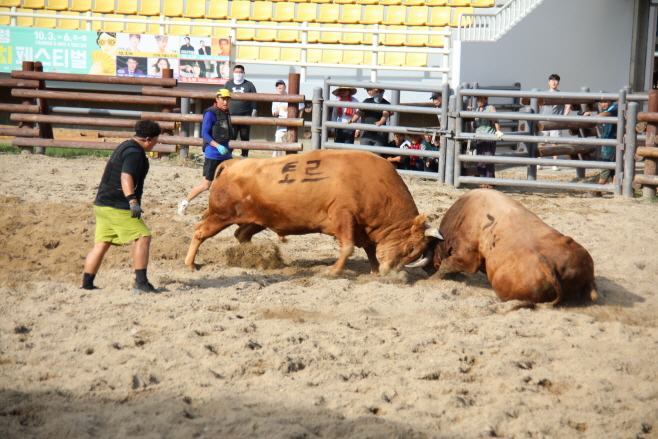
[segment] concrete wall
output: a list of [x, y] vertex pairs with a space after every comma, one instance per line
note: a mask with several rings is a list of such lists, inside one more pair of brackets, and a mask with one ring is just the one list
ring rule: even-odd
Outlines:
[[462, 43], [461, 82], [488, 84], [512, 84], [518, 81], [524, 90], [535, 88], [547, 90], [548, 75], [558, 73], [561, 77], [560, 90], [565, 91], [580, 91], [581, 86], [588, 86], [593, 91], [603, 90], [615, 92], [629, 83], [634, 0], [545, 0], [538, 7], [525, 17], [496, 42]]

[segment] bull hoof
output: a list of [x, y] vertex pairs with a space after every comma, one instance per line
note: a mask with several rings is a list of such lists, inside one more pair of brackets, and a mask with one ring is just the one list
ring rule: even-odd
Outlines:
[[190, 271], [196, 271], [197, 269], [197, 268], [196, 264], [192, 263], [187, 263], [185, 264]]
[[329, 274], [330, 274], [333, 276], [339, 276], [341, 275], [343, 271], [342, 269], [338, 269], [333, 266], [329, 266], [328, 269]]

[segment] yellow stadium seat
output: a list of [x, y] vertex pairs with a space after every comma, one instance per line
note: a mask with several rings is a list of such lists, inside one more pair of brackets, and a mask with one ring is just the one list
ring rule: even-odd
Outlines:
[[261, 47], [260, 50], [260, 60], [277, 61], [280, 59], [280, 48], [276, 47]]
[[[276, 40], [277, 36], [277, 29], [258, 29], [255, 38], [254, 36], [254, 41], [267, 42], [272, 42]], [[278, 25], [275, 23], [262, 22], [258, 24], [269, 25]]]
[[229, 18], [240, 20], [248, 20], [250, 16], [251, 8], [251, 2], [242, 0], [235, 0], [231, 2], [231, 10]]
[[[51, 28], [53, 29], [57, 27], [56, 18], [45, 18], [37, 17], [36, 20], [35, 27], [44, 28]], [[40, 15], [56, 16], [57, 11], [44, 10], [37, 10], [36, 13]]]
[[[426, 45], [429, 41], [429, 35], [419, 35], [409, 34], [409, 40], [403, 45], [414, 47], [422, 47]], [[419, 26], [410, 30], [414, 31], [429, 31], [429, 27], [423, 26]]]
[[476, 7], [494, 7], [495, 5], [495, 0], [471, 0], [471, 6]]
[[376, 5], [378, 4], [378, 0], [357, 0], [356, 4], [357, 3], [363, 5]]
[[404, 0], [403, 3], [406, 6], [424, 6], [425, 4], [425, 0]]
[[356, 24], [361, 21], [362, 11], [362, 6], [354, 4], [347, 4], [342, 7], [342, 16], [338, 22], [346, 24]]
[[403, 23], [408, 26], [424, 26], [427, 24], [429, 8], [425, 6], [414, 6], [409, 8], [409, 20]]
[[407, 12], [407, 8], [404, 6], [388, 6], [387, 11], [386, 20], [382, 22], [382, 24], [389, 25], [399, 25], [403, 24], [406, 19]]
[[[363, 40], [363, 32], [343, 32], [342, 37], [339, 41], [340, 44], [362, 44]], [[361, 25], [346, 25], [344, 30], [352, 29], [355, 30], [363, 30], [365, 26]]]
[[[102, 30], [108, 32], [124, 32], [124, 22], [103, 22], [102, 26]], [[118, 14], [106, 14], [105, 17], [108, 18], [120, 18], [125, 19], [124, 15]]]
[[95, 0], [94, 6], [95, 7], [91, 10], [96, 13], [114, 13], [115, 11], [115, 1], [113, 0]]
[[286, 0], [294, 3], [307, 3], [311, 0]]
[[[369, 33], [365, 33], [364, 31], [364, 38], [361, 43], [364, 44], [372, 45], [373, 39], [373, 35], [375, 34]], [[373, 29], [373, 26], [367, 27], [369, 26], [365, 26], [365, 29], [369, 29], [367, 28]], [[384, 37], [383, 36], [382, 34], [380, 39]]]
[[450, 0], [449, 5], [449, 6], [454, 7], [467, 7], [471, 6], [471, 0]]
[[[441, 35], [436, 35], [432, 34], [430, 37], [429, 42], [424, 45], [427, 47], [443, 48], [444, 44], [445, 36]], [[444, 29], [440, 28], [433, 28], [432, 31], [441, 31]]]
[[[58, 29], [75, 30], [79, 30], [80, 26], [79, 13], [66, 11], [60, 11], [59, 16]], [[68, 16], [79, 18], [77, 19], [65, 19], [61, 17]]]
[[[17, 26], [24, 27], [33, 27], [34, 23], [34, 18], [32, 17], [17, 17]], [[15, 11], [17, 12], [24, 13], [34, 13], [34, 10], [30, 9], [19, 8]]]
[[63, 11], [68, 9], [69, 5], [69, 4], [68, 0], [49, 0], [46, 9], [51, 10]]
[[[407, 39], [407, 33], [403, 34], [385, 34], [382, 42], [380, 43], [386, 46], [401, 46], [405, 44]], [[387, 26], [387, 30], [402, 30], [407, 31], [407, 26]]]
[[322, 62], [330, 64], [338, 64], [342, 63], [343, 59], [343, 55], [342, 50], [324, 49], [322, 56]]
[[0, 0], [0, 6], [3, 7], [11, 8], [12, 7], [17, 7], [17, 8], [21, 6], [21, 1], [19, 0]]
[[[450, 27], [457, 27], [460, 14], [469, 14], [474, 12], [474, 7], [459, 7], [453, 9], [453, 19], [450, 23]], [[462, 20], [462, 27], [469, 26], [472, 20], [470, 17], [464, 17]]]
[[312, 0], [313, 3], [323, 4], [328, 3], [333, 3], [333, 1], [331, 0]]
[[321, 4], [320, 8], [320, 12], [316, 22], [325, 23], [337, 23], [339, 18], [340, 5], [336, 4]]
[[[307, 31], [307, 39], [308, 43], [317, 43], [320, 37], [320, 31], [319, 29], [321, 25], [318, 23], [308, 23], [308, 27], [311, 28], [318, 28], [318, 30], [317, 31], [311, 30]], [[300, 34], [300, 42], [302, 37], [301, 32]]]
[[321, 61], [322, 57], [322, 50], [320, 49], [307, 49], [307, 63], [317, 63]]
[[[92, 31], [96, 31], [97, 32], [102, 30], [102, 22], [98, 21], [93, 21], [91, 22], [92, 26]], [[92, 13], [92, 17], [102, 17], [102, 14], [98, 13]], [[88, 20], [83, 19], [81, 23], [82, 27], [86, 27], [86, 24]]]
[[430, 15], [430, 19], [428, 23], [431, 26], [444, 26], [449, 25], [451, 18], [451, 13], [452, 9], [449, 7], [433, 7]]
[[160, 15], [161, 9], [161, 5], [160, 0], [141, 0], [140, 10], [136, 13], [139, 15], [148, 16], [153, 16]]
[[45, 0], [23, 0], [23, 4], [21, 5], [25, 8], [36, 9], [44, 9], [45, 7]]
[[295, 4], [290, 2], [277, 2], [275, 8], [275, 13], [272, 19], [273, 21], [282, 22], [292, 22], [295, 17]]
[[313, 3], [303, 3], [298, 5], [297, 16], [293, 21], [298, 22], [315, 22], [317, 17], [316, 18], [317, 10], [317, 4]]
[[[191, 32], [191, 25], [173, 25], [173, 24], [169, 26], [169, 30], [168, 35], [189, 36]], [[185, 22], [189, 23], [190, 21], [189, 19], [178, 17], [171, 18], [171, 22]]]
[[370, 51], [365, 51], [364, 56], [364, 60], [363, 64], [366, 65], [372, 65], [372, 52]]
[[364, 18], [359, 22], [362, 24], [382, 24], [384, 17], [384, 6], [376, 5], [367, 5], [365, 8]]
[[[147, 33], [147, 24], [137, 23], [126, 23], [126, 31], [127, 33], [136, 34], [143, 34]], [[145, 17], [128, 17], [130, 18], [134, 18], [145, 19]]]
[[[237, 31], [237, 39], [239, 40], [246, 41], [250, 41], [254, 39], [255, 35], [255, 30], [252, 26], [252, 28], [238, 28]], [[254, 23], [249, 21], [238, 21], [237, 24], [249, 24], [254, 25]]]
[[208, 7], [208, 11], [205, 15], [205, 18], [214, 19], [224, 19], [228, 18], [228, 0], [211, 0]]
[[379, 3], [381, 5], [391, 6], [396, 5], [400, 5], [402, 4], [402, 0], [380, 0]]
[[[392, 66], [400, 66], [405, 65], [405, 53], [399, 52], [386, 52], [384, 58], [384, 62], [379, 65]], [[380, 55], [381, 58], [381, 52]]]
[[259, 48], [254, 46], [238, 46], [238, 54], [237, 59], [253, 60], [257, 60], [259, 56]]
[[[298, 30], [285, 30], [279, 29], [278, 36], [274, 41], [281, 42], [297, 42], [301, 41], [300, 34]], [[280, 26], [289, 27], [299, 27], [299, 23], [284, 23]]]
[[446, 6], [447, 4], [447, 0], [425, 0], [425, 5], [434, 7], [437, 6]]
[[337, 30], [342, 28], [342, 24], [325, 24], [322, 29], [322, 33], [321, 38], [317, 41], [324, 44], [334, 44], [338, 43], [341, 38], [341, 32]]
[[253, 12], [250, 18], [253, 21], [268, 21], [272, 20], [272, 3], [268, 1], [254, 1], [253, 4]]
[[70, 11], [80, 12], [84, 12], [91, 11], [92, 9], [92, 0], [72, 0], [71, 5], [68, 9]]
[[[9, 26], [10, 24], [10, 17], [8, 16], [0, 16], [0, 25], [5, 26]], [[0, 7], [0, 12], [10, 12], [10, 8], [2, 7]]]
[[273, 2], [279, 2], [286, 1], [288, 0], [267, 0]]
[[[230, 38], [231, 32], [231, 28], [227, 27], [213, 27], [213, 34], [212, 36], [216, 38]], [[215, 20], [214, 23], [217, 24], [230, 24], [230, 20]]]
[[[168, 17], [182, 17], [184, 9], [183, 0], [164, 0], [164, 15]], [[159, 0], [157, 0], [159, 4]]]
[[301, 49], [289, 48], [282, 48], [281, 51], [281, 60], [287, 62], [300, 62], [301, 60]]
[[115, 8], [115, 13], [120, 14], [130, 15], [134, 15], [137, 13], [138, 5], [138, 0], [118, 0], [118, 5], [116, 9]]
[[363, 64], [364, 60], [364, 52], [362, 51], [356, 51], [348, 50], [344, 52], [344, 57], [343, 62], [346, 64]]
[[184, 14], [183, 12], [183, 17], [188, 18], [201, 18], [205, 17], [206, 13], [206, 1], [187, 1]]
[[337, 4], [355, 4], [356, 2], [356, 0], [334, 0], [334, 3]]
[[212, 23], [212, 20], [208, 19], [200, 19], [196, 18], [192, 27], [192, 36], [203, 37], [212, 37], [212, 27], [202, 25], [205, 23]]
[[407, 53], [407, 57], [406, 64], [407, 66], [418, 67], [422, 67], [427, 66], [427, 57], [428, 59], [427, 53]]

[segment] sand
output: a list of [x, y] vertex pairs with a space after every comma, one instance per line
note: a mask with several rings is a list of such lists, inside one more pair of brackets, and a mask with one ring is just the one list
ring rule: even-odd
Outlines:
[[[528, 438], [658, 438], [658, 203], [626, 198], [581, 199], [576, 193], [503, 189], [549, 224], [582, 244], [594, 257], [600, 300], [596, 305], [580, 297], [557, 306], [511, 311], [515, 303], [500, 303], [484, 275], [457, 275], [447, 281], [429, 279], [421, 269], [410, 269], [385, 277], [371, 276], [364, 251], [357, 250], [340, 277], [329, 276], [326, 269], [340, 254], [335, 239], [321, 235], [291, 237], [283, 244], [269, 230], [255, 236], [252, 245], [240, 246], [233, 237], [234, 226], [203, 244], [197, 257], [202, 269], [190, 273], [183, 264], [193, 228], [207, 205], [207, 193], [193, 202], [186, 217], [176, 215], [176, 204], [200, 178], [200, 168], [153, 160], [144, 198], [145, 219], [153, 233], [149, 279], [164, 290], [160, 295], [135, 294], [128, 291], [133, 282], [132, 245], [110, 249], [95, 283], [103, 288], [92, 292], [79, 289], [84, 258], [93, 245], [94, 219], [91, 206], [106, 159], [59, 159], [40, 156], [0, 156], [0, 438], [194, 438], [460, 438], [483, 437]], [[443, 214], [465, 191], [415, 179], [405, 179], [420, 209], [437, 227]]]

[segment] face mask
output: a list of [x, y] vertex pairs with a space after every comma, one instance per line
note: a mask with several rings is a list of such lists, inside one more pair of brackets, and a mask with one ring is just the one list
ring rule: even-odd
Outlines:
[[235, 84], [242, 84], [244, 81], [244, 73], [234, 73], [234, 78], [233, 80]]
[[383, 94], [377, 93], [373, 95], [373, 98], [376, 103], [380, 103], [381, 102], [383, 98]]

